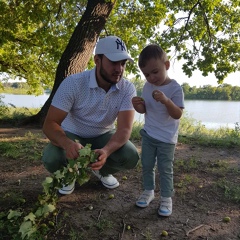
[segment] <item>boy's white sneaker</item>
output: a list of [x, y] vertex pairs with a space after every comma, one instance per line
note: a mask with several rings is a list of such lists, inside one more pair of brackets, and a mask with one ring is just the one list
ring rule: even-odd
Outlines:
[[60, 194], [61, 194], [65, 195], [70, 194], [74, 191], [75, 187], [75, 181], [77, 180], [74, 180], [71, 184], [67, 185], [63, 185], [63, 187], [62, 188], [58, 190]]
[[170, 197], [161, 197], [161, 199], [160, 206], [158, 210], [158, 214], [161, 216], [170, 216], [172, 213], [172, 198]]
[[99, 178], [102, 183], [106, 188], [113, 189], [118, 187], [119, 185], [119, 183], [117, 179], [110, 174], [109, 174], [106, 176], [102, 176], [98, 170], [93, 171], [95, 170], [92, 171], [95, 176]]
[[143, 208], [147, 207], [154, 198], [154, 192], [146, 190], [144, 190], [142, 194], [140, 196], [136, 202], [136, 204], [138, 207], [142, 207]]

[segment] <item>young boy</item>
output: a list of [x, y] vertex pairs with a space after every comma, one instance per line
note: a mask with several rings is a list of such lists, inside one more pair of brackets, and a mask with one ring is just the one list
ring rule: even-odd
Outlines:
[[145, 114], [145, 121], [143, 129], [141, 129], [140, 133], [142, 137], [142, 155], [141, 159], [142, 163], [142, 173], [144, 190], [136, 202], [137, 207], [147, 207], [154, 198], [155, 180], [155, 166], [156, 160], [160, 178], [160, 206], [157, 213], [161, 216], [170, 216], [172, 212], [172, 196], [174, 191], [173, 184], [173, 165], [175, 146], [177, 142], [179, 122], [181, 117], [184, 106], [184, 96], [181, 86], [174, 80], [169, 78], [167, 72], [170, 66], [170, 63], [164, 50], [159, 46], [154, 44], [150, 44], [143, 49], [139, 57], [138, 64], [147, 81], [143, 88], [142, 97], [133, 97], [132, 102], [135, 109], [138, 113]]

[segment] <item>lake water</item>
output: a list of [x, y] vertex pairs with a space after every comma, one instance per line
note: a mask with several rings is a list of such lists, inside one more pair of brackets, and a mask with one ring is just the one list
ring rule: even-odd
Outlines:
[[[212, 128], [227, 127], [234, 128], [236, 122], [240, 123], [240, 101], [220, 101], [198, 100], [185, 100], [185, 107], [184, 114], [193, 118], [205, 125], [208, 128]], [[37, 108], [42, 107], [45, 102], [49, 96], [48, 94], [40, 95], [41, 96], [25, 95], [0, 94], [0, 95], [5, 97], [1, 100], [7, 105], [11, 104], [17, 107]], [[143, 121], [144, 118], [143, 115], [136, 113], [135, 116], [135, 120], [139, 121]]]

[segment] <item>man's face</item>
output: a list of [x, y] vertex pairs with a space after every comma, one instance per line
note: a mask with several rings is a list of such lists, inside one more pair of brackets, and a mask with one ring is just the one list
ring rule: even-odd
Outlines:
[[119, 82], [120, 81], [122, 77], [126, 66], [126, 61], [128, 60], [123, 60], [114, 62], [109, 60], [108, 58], [103, 55], [102, 60], [98, 55], [96, 60], [95, 60], [97, 68], [97, 72], [99, 75], [98, 77], [102, 78], [102, 79], [111, 84], [115, 84]]

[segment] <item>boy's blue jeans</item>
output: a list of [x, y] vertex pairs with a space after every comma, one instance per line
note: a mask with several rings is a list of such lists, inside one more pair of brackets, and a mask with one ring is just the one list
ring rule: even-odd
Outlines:
[[175, 144], [171, 144], [162, 142], [151, 137], [147, 134], [145, 130], [141, 129], [140, 133], [142, 137], [142, 154], [141, 158], [142, 166], [143, 186], [145, 190], [155, 190], [155, 170], [156, 158], [157, 160], [157, 165], [159, 173], [160, 189], [160, 195], [163, 197], [172, 197], [174, 191], [173, 182], [173, 165], [175, 148]]
[[[100, 170], [102, 176], [104, 176], [109, 174], [113, 174], [121, 170], [130, 169], [134, 168], [136, 166], [139, 159], [139, 156], [136, 148], [132, 142], [128, 141], [128, 142], [116, 151], [110, 155], [105, 164]], [[50, 143], [44, 148], [42, 160], [45, 167], [48, 171], [52, 173], [58, 170], [67, 165], [67, 161], [66, 157], [65, 150], [54, 145]], [[74, 134], [69, 132], [65, 132], [68, 137], [73, 140], [77, 140], [84, 146], [89, 143], [92, 149], [99, 149], [105, 146], [115, 131], [113, 130], [94, 138], [82, 138]]]

